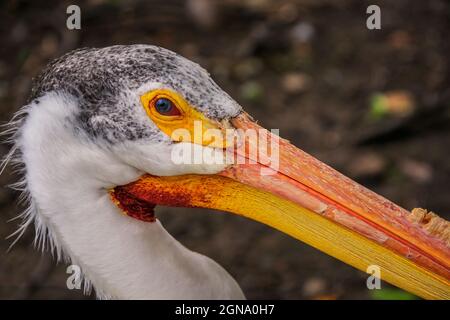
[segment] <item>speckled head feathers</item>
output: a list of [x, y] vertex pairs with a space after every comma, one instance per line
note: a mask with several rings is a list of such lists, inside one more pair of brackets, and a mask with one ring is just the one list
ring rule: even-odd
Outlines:
[[[193, 106], [210, 118], [219, 120], [237, 115], [241, 111], [241, 107], [212, 80], [208, 72], [197, 64], [171, 51], [156, 46], [146, 45], [118, 45], [104, 48], [85, 48], [76, 50], [66, 54], [50, 63], [40, 75], [35, 79], [30, 100], [34, 101], [45, 94], [54, 91], [72, 95], [77, 99], [80, 111], [77, 117], [81, 127], [86, 129], [88, 133], [98, 137], [102, 137], [110, 141], [128, 139], [137, 139], [149, 136], [153, 133], [147, 128], [148, 124], [138, 120], [133, 116], [135, 100], [130, 96], [130, 92], [134, 92], [149, 83], [159, 84], [163, 87], [174, 90], [181, 95]], [[104, 118], [109, 120], [103, 123], [97, 120]], [[119, 130], [107, 130], [112, 126]]]

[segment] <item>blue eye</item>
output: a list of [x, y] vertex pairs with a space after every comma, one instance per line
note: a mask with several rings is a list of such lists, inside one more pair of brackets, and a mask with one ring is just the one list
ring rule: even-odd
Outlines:
[[151, 101], [150, 104], [150, 108], [152, 103], [154, 108], [156, 112], [164, 116], [182, 116], [181, 112], [173, 101], [168, 98], [162, 97]]
[[173, 108], [174, 108], [173, 104], [169, 99], [165, 98], [159, 98], [155, 103], [155, 108], [159, 113], [164, 114], [170, 114]]

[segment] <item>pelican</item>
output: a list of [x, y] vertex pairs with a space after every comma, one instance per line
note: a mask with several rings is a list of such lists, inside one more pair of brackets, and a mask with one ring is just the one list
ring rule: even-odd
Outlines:
[[[155, 206], [212, 208], [244, 216], [268, 225], [312, 246], [363, 271], [373, 265], [380, 267], [382, 279], [424, 298], [450, 299], [450, 230], [448, 222], [422, 208], [409, 212], [358, 184], [259, 125], [226, 93], [213, 81], [207, 71], [195, 63], [171, 51], [152, 45], [117, 45], [104, 48], [82, 48], [66, 54], [50, 63], [35, 80], [28, 103], [15, 115], [7, 131], [13, 146], [4, 163], [13, 161], [22, 169], [23, 179], [20, 183], [30, 207], [22, 215], [23, 221], [17, 233], [22, 234], [28, 226], [35, 224], [37, 246], [49, 247], [56, 257], [79, 266], [83, 272], [85, 287], [94, 287], [97, 297], [104, 299], [241, 299], [246, 298], [236, 281], [216, 262], [183, 246], [166, 231], [154, 213]], [[196, 161], [188, 150], [208, 154], [217, 161]], [[253, 138], [245, 132], [256, 132]]]

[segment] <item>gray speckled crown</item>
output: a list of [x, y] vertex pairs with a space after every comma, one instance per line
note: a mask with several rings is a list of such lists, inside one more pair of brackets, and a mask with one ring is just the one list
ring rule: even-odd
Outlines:
[[80, 111], [79, 118], [85, 128], [94, 135], [103, 135], [111, 141], [111, 135], [106, 136], [100, 127], [94, 128], [89, 120], [95, 115], [108, 115], [113, 122], [126, 124], [127, 118], [133, 130], [128, 130], [124, 127], [113, 134], [113, 140], [120, 139], [134, 139], [141, 138], [147, 135], [145, 129], [132, 121], [129, 110], [125, 107], [117, 108], [119, 97], [123, 92], [136, 89], [149, 82], [158, 82], [182, 95], [189, 103], [210, 118], [219, 120], [236, 115], [241, 111], [241, 107], [221, 89], [211, 78], [207, 71], [195, 63], [169, 50], [154, 46], [146, 45], [117, 45], [104, 48], [83, 48], [68, 53], [50, 63], [39, 76], [35, 79], [30, 100], [34, 100], [48, 92], [59, 91], [73, 95], [79, 101]]

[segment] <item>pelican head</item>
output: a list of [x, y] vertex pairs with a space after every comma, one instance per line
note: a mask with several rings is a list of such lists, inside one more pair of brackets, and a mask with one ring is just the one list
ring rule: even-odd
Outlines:
[[151, 45], [132, 45], [81, 49], [69, 53], [50, 63], [36, 80], [29, 100], [12, 123], [14, 146], [8, 158], [15, 158], [22, 166], [24, 175], [23, 186], [30, 199], [30, 209], [25, 212], [21, 233], [31, 222], [36, 225], [38, 244], [45, 248], [47, 242], [56, 255], [80, 266], [85, 276], [87, 287], [92, 284], [100, 298], [215, 299], [242, 299], [244, 295], [234, 279], [220, 266], [209, 258], [187, 249], [169, 235], [153, 213], [156, 206], [173, 206], [213, 208], [242, 215], [269, 225], [364, 271], [372, 264], [380, 268], [383, 279], [426, 298], [449, 298], [449, 230], [447, 222], [426, 212], [411, 213], [357, 184], [259, 125], [226, 93], [215, 83], [203, 68], [171, 51]]

